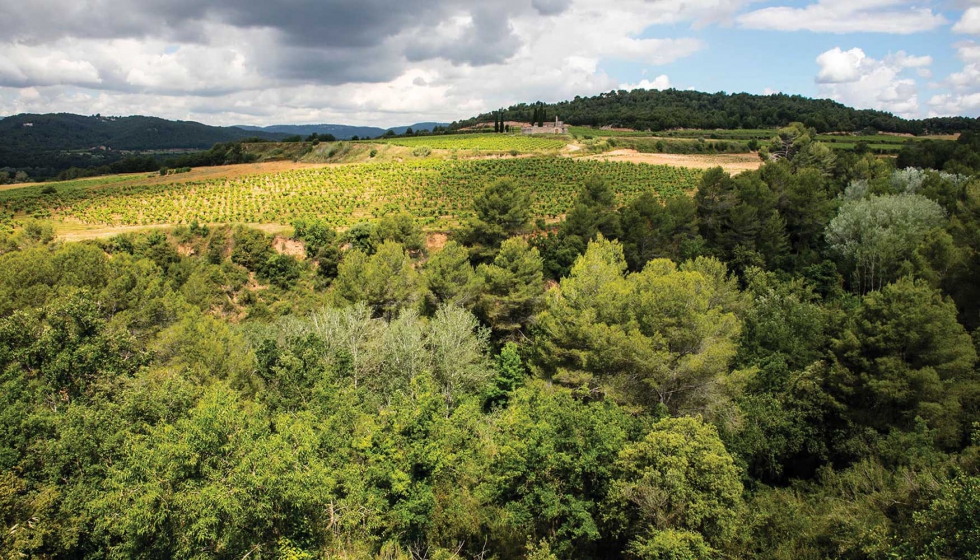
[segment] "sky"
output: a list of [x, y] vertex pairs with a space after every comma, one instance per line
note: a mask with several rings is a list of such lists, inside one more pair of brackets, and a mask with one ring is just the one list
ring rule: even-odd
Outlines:
[[110, 115], [147, 115], [219, 125], [332, 123], [386, 127], [426, 121], [449, 122], [520, 102], [553, 102], [615, 90], [676, 88], [713, 92], [785, 93], [833, 99], [849, 106], [878, 109], [911, 118], [953, 115], [980, 116], [980, 0], [323, 0], [0, 0], [0, 114], [63, 112]]

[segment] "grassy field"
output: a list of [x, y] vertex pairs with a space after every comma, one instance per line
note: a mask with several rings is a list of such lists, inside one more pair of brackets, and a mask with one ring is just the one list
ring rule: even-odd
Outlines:
[[492, 181], [510, 178], [529, 191], [536, 216], [551, 218], [565, 213], [571, 206], [584, 179], [594, 174], [603, 177], [626, 203], [646, 191], [669, 195], [695, 189], [702, 170], [629, 163], [608, 163], [567, 158], [538, 158], [487, 160], [424, 160], [401, 163], [362, 164], [288, 170], [274, 173], [210, 178], [198, 181], [133, 183], [131, 179], [125, 182], [113, 177], [80, 185], [53, 184], [56, 194], [42, 194], [30, 186], [30, 192], [0, 191], [0, 209], [7, 222], [15, 216], [32, 216], [61, 223], [96, 227], [183, 224], [196, 220], [203, 223], [291, 224], [297, 218], [322, 218], [336, 227], [345, 227], [399, 210], [407, 210], [422, 223], [435, 229], [452, 225], [469, 214], [474, 194]]
[[513, 151], [524, 153], [539, 151], [553, 151], [562, 149], [567, 143], [564, 139], [544, 136], [526, 136], [522, 134], [467, 134], [465, 135], [447, 135], [395, 138], [370, 141], [377, 143], [383, 143], [413, 148], [418, 147], [426, 147], [434, 149], [480, 150], [484, 151], [505, 152]]

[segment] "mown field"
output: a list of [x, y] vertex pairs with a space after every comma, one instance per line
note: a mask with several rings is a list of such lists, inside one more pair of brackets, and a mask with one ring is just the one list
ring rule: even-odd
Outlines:
[[412, 148], [424, 146], [433, 149], [441, 149], [474, 150], [508, 152], [513, 150], [522, 153], [538, 151], [559, 150], [566, 145], [566, 140], [559, 138], [540, 136], [526, 136], [522, 134], [467, 134], [462, 135], [424, 136], [372, 140], [371, 143], [384, 143]]
[[197, 222], [222, 223], [290, 224], [297, 219], [321, 218], [336, 227], [345, 227], [399, 210], [407, 210], [423, 224], [437, 228], [451, 225], [469, 215], [474, 195], [491, 182], [509, 178], [529, 191], [536, 216], [550, 219], [565, 213], [571, 206], [584, 179], [597, 174], [606, 180], [625, 203], [650, 190], [666, 197], [694, 189], [702, 172], [696, 169], [628, 163], [609, 163], [563, 158], [526, 158], [493, 160], [424, 160], [402, 163], [358, 164], [284, 171], [275, 173], [185, 182], [113, 185], [114, 177], [101, 185], [96, 181], [84, 182], [89, 188], [79, 187], [80, 182], [47, 184], [56, 192], [42, 195], [36, 188], [0, 192], [0, 211], [7, 222], [20, 215], [97, 226], [141, 226]]

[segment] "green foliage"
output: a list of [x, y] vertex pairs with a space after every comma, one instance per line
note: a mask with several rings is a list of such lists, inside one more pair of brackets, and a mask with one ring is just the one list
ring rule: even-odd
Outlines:
[[696, 206], [693, 200], [687, 196], [672, 197], [662, 202], [647, 192], [622, 210], [622, 228], [623, 234], [620, 238], [623, 245], [624, 254], [631, 270], [638, 271], [649, 261], [660, 258], [681, 261], [698, 256], [700, 242], [696, 220]]
[[[103, 216], [112, 197], [150, 216], [174, 214], [153, 197], [176, 187], [104, 186], [108, 198], [74, 197], [97, 189], [85, 182], [2, 192], [6, 225], [0, 236], [0, 556], [20, 557], [558, 558], [772, 558], [776, 559], [977, 558], [980, 389], [978, 381], [980, 206], [976, 179], [960, 173], [892, 169], [890, 161], [838, 149], [831, 157], [815, 141], [832, 111], [809, 118], [799, 134], [812, 138], [788, 158], [736, 176], [710, 170], [694, 197], [675, 196], [701, 174], [561, 158], [387, 164], [303, 170], [222, 187], [268, 206], [218, 204], [221, 212], [289, 214], [315, 268], [276, 252], [269, 236], [189, 216], [185, 225], [82, 243], [58, 242], [50, 225], [20, 216], [79, 204]], [[837, 209], [866, 205], [873, 219], [895, 217], [877, 206], [883, 198], [903, 198], [940, 221], [889, 221], [903, 247], [878, 288], [856, 296], [841, 289], [852, 265], [825, 242]], [[489, 259], [474, 268], [469, 248], [455, 240], [425, 256], [422, 227], [483, 221], [486, 236], [472, 244]], [[771, 129], [732, 132], [672, 131], [725, 142], [772, 137]], [[316, 207], [301, 181], [321, 195], [342, 184], [336, 207]], [[186, 205], [212, 188], [209, 182], [187, 186]], [[543, 273], [566, 274], [547, 290]], [[514, 184], [485, 188], [488, 175]], [[364, 222], [338, 239], [335, 228]], [[483, 214], [466, 215], [478, 195]], [[531, 218], [539, 230], [525, 239]]]
[[406, 250], [417, 255], [425, 252], [425, 237], [421, 227], [416, 222], [411, 215], [405, 212], [400, 212], [383, 217], [371, 233], [371, 245], [376, 247], [387, 241], [391, 241], [402, 244]]
[[359, 250], [369, 254], [373, 254], [376, 248], [374, 241], [376, 239], [375, 232], [376, 226], [370, 223], [362, 222], [353, 226], [344, 234], [343, 239], [345, 243], [349, 243], [352, 249]]
[[260, 231], [243, 227], [235, 228], [233, 240], [234, 246], [231, 256], [232, 261], [254, 272], [259, 272], [273, 256], [275, 252], [269, 239]]
[[525, 382], [526, 372], [519, 352], [519, 348], [514, 342], [509, 342], [504, 345], [497, 357], [495, 367], [495, 374], [490, 385], [484, 395], [484, 408], [488, 410], [506, 404], [513, 392]]
[[977, 352], [969, 333], [956, 321], [956, 311], [953, 303], [921, 281], [903, 279], [863, 298], [863, 304], [834, 345], [835, 363], [831, 371], [830, 386], [834, 395], [848, 406], [849, 415], [859, 424], [883, 431], [893, 428], [910, 430], [916, 417], [922, 417], [938, 432], [937, 437], [951, 447], [958, 445], [966, 435], [964, 431], [976, 419], [962, 417], [960, 398], [966, 384], [974, 383]]
[[262, 275], [266, 278], [273, 284], [282, 289], [287, 289], [293, 285], [300, 276], [299, 265], [295, 258], [288, 255], [276, 253], [270, 256], [261, 268]]
[[622, 402], [644, 406], [652, 411], [657, 405], [684, 412], [704, 410], [716, 399], [735, 352], [740, 323], [732, 312], [735, 302], [730, 300], [736, 290], [730, 286], [724, 264], [700, 259], [678, 268], [668, 260], [653, 260], [639, 273], [626, 274], [626, 264], [620, 244], [599, 237], [573, 266], [571, 274], [549, 293], [545, 311], [538, 318], [538, 332], [535, 338], [535, 357], [543, 372], [558, 381], [583, 390], [600, 392]]
[[396, 316], [399, 310], [413, 307], [422, 296], [422, 281], [420, 275], [415, 269], [410, 257], [401, 244], [389, 241], [379, 246], [376, 253], [370, 257], [358, 249], [348, 252], [340, 263], [334, 285], [335, 292], [342, 301], [350, 303], [364, 302], [371, 306], [375, 313], [390, 318]]
[[325, 222], [321, 220], [314, 220], [310, 221], [302, 220], [297, 220], [294, 224], [294, 237], [303, 241], [306, 246], [307, 254], [312, 255], [316, 255], [323, 249], [336, 243], [337, 239], [336, 231]]
[[475, 198], [473, 204], [475, 216], [469, 220], [460, 236], [463, 243], [471, 248], [471, 258], [474, 262], [481, 263], [492, 261], [505, 240], [526, 231], [531, 221], [531, 214], [526, 194], [512, 181], [499, 181], [489, 186]]
[[454, 241], [449, 241], [442, 249], [432, 255], [425, 264], [422, 274], [427, 290], [427, 303], [432, 308], [448, 304], [472, 309], [476, 304], [483, 286], [483, 276], [477, 275], [469, 260], [469, 254], [466, 248]]
[[695, 418], [671, 418], [659, 421], [642, 441], [628, 446], [620, 452], [616, 465], [617, 476], [610, 488], [611, 509], [629, 535], [637, 539], [632, 545], [634, 554], [642, 558], [701, 558], [714, 556], [709, 544], [720, 546], [735, 538], [743, 508], [742, 489], [738, 471], [714, 428]]
[[946, 215], [938, 204], [918, 195], [879, 196], [845, 203], [836, 218], [832, 220], [827, 229], [827, 240], [833, 250], [853, 273], [855, 289], [863, 293], [878, 289], [896, 278], [902, 259], [922, 241], [929, 230], [942, 225]]
[[[859, 131], [872, 126], [876, 131], [920, 134], [927, 133], [949, 133], [976, 129], [975, 119], [967, 117], [935, 118], [920, 120], [906, 120], [891, 114], [873, 110], [856, 110], [832, 101], [782, 94], [766, 95], [710, 93], [673, 89], [659, 90], [607, 91], [592, 97], [579, 97], [554, 104], [522, 103], [502, 110], [504, 120], [543, 122], [553, 119], [555, 114], [560, 114], [563, 121], [573, 125], [596, 127], [609, 126], [636, 130], [671, 131], [675, 129], [699, 129], [695, 134], [730, 132], [755, 134], [757, 130], [738, 130], [786, 127], [794, 121], [800, 121], [820, 132], [845, 131]], [[456, 123], [454, 127], [463, 128], [492, 120], [489, 113]]]
[[897, 164], [900, 168], [916, 167], [950, 171], [956, 173], [968, 173], [980, 170], [980, 136], [975, 131], [965, 132], [955, 141], [941, 140], [932, 140], [906, 144], [898, 155]]
[[707, 545], [700, 534], [687, 531], [669, 529], [655, 532], [645, 540], [631, 544], [630, 551], [634, 557], [642, 559], [659, 560], [706, 560], [716, 557], [716, 552]]
[[517, 337], [532, 322], [542, 303], [544, 282], [542, 260], [536, 248], [531, 247], [522, 237], [514, 237], [503, 242], [497, 255], [492, 264], [481, 264], [475, 273], [482, 278], [484, 288], [477, 305], [478, 314], [496, 333], [505, 338]]
[[928, 509], [914, 514], [916, 544], [922, 558], [975, 558], [980, 556], [980, 526], [976, 523], [980, 515], [980, 477], [961, 475], [943, 485], [936, 499], [930, 504]]
[[495, 514], [489, 519], [491, 542], [504, 556], [521, 556], [526, 543], [548, 539], [550, 552], [558, 558], [572, 558], [601, 555], [610, 535], [602, 529], [604, 512], [601, 504], [610, 487], [615, 459], [624, 446], [634, 439], [637, 426], [630, 416], [610, 402], [583, 403], [566, 390], [549, 388], [539, 382], [516, 391], [497, 422], [492, 444], [495, 451], [483, 489]]

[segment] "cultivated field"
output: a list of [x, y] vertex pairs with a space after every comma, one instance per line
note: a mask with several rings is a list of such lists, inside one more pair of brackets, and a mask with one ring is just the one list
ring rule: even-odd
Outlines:
[[696, 189], [701, 170], [621, 162], [607, 163], [576, 158], [531, 158], [484, 160], [421, 160], [412, 162], [323, 166], [254, 174], [231, 174], [203, 179], [161, 182], [144, 176], [144, 181], [114, 178], [47, 184], [57, 192], [43, 195], [38, 187], [0, 192], [0, 212], [8, 222], [14, 217], [31, 216], [53, 220], [75, 233], [88, 227], [95, 229], [189, 223], [195, 220], [204, 223], [289, 224], [299, 218], [322, 218], [339, 229], [398, 210], [407, 210], [422, 223], [434, 229], [450, 226], [469, 215], [474, 194], [497, 179], [511, 179], [528, 190], [536, 216], [550, 219], [568, 212], [585, 177], [600, 175], [614, 188], [625, 203], [648, 191], [670, 196]]
[[[777, 130], [773, 129], [700, 130], [692, 129], [651, 132], [623, 130], [606, 130], [583, 127], [570, 127], [569, 132], [575, 137], [586, 139], [593, 138], [608, 138], [632, 139], [636, 142], [648, 141], [651, 145], [658, 140], [667, 141], [703, 141], [708, 144], [720, 142], [736, 142], [748, 152], [747, 143], [753, 139], [761, 144], [768, 141], [776, 135]], [[914, 136], [887, 134], [883, 133], [871, 136], [865, 136], [842, 133], [838, 134], [818, 134], [816, 139], [827, 144], [836, 149], [847, 150], [852, 149], [859, 143], [863, 142], [874, 152], [885, 154], [897, 154], [905, 143], [934, 139], [939, 140], [954, 140], [957, 136]]]
[[567, 143], [564, 138], [560, 138], [541, 136], [527, 136], [519, 134], [468, 134], [461, 135], [425, 136], [372, 140], [373, 143], [384, 143], [408, 147], [427, 147], [432, 149], [497, 151], [501, 152], [514, 151], [524, 153], [545, 150], [561, 150]]

